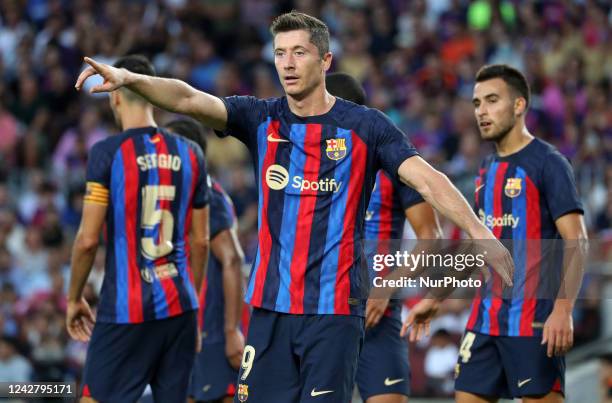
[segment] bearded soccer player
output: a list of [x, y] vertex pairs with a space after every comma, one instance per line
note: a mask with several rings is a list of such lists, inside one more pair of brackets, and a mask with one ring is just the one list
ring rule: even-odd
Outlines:
[[401, 131], [381, 112], [335, 98], [326, 91], [325, 74], [332, 62], [328, 27], [317, 18], [291, 11], [276, 18], [272, 25], [275, 65], [286, 95], [280, 98], [262, 100], [248, 96], [234, 96], [221, 99], [197, 90], [178, 80], [148, 77], [86, 59], [90, 66], [76, 79], [78, 89], [89, 76], [101, 74], [105, 83], [92, 88], [93, 92], [111, 91], [124, 86], [164, 109], [188, 115], [219, 131], [222, 136], [231, 134], [243, 142], [251, 152], [257, 179], [259, 199], [259, 244], [246, 293], [246, 301], [254, 307], [239, 375], [236, 401], [261, 402], [346, 402], [351, 397], [360, 346], [364, 333], [364, 311], [368, 288], [367, 275], [362, 264], [364, 217], [377, 172], [380, 168], [415, 188], [431, 205], [466, 230], [472, 238], [491, 239], [493, 247], [488, 256], [495, 260], [494, 267], [509, 281], [514, 268], [509, 252], [478, 219], [465, 200], [447, 178], [420, 158]]
[[[208, 207], [209, 191], [203, 155], [197, 144], [158, 128], [153, 118], [153, 106], [128, 88], [118, 88], [110, 93], [110, 105], [122, 133], [97, 143], [90, 152], [87, 171], [87, 186], [82, 219], [73, 249], [67, 312], [67, 329], [72, 338], [89, 343], [83, 378], [82, 402], [135, 402], [142, 394], [147, 384], [151, 385], [155, 402], [184, 402], [187, 397], [188, 382], [196, 351], [198, 294], [208, 257]], [[104, 278], [96, 320], [82, 293], [92, 265], [101, 233], [105, 222], [108, 240]], [[127, 56], [116, 62], [115, 68], [150, 77], [155, 74], [151, 63], [143, 57]]]
[[[476, 76], [473, 99], [475, 113], [482, 139], [494, 142], [497, 151], [483, 161], [476, 179], [475, 210], [498, 238], [513, 240], [512, 252], [516, 267], [511, 298], [500, 298], [498, 292], [476, 296], [460, 349], [456, 373], [456, 401], [462, 403], [491, 402], [501, 398], [522, 398], [524, 402], [563, 402], [565, 365], [564, 355], [571, 346], [573, 337], [572, 310], [582, 274], [580, 264], [564, 275], [574, 284], [574, 291], [566, 295], [560, 290], [555, 295], [546, 288], [559, 274], [562, 259], [544, 255], [548, 243], [561, 237], [565, 243], [580, 241], [583, 246], [587, 236], [583, 216], [583, 208], [577, 192], [572, 170], [568, 160], [551, 145], [531, 135], [524, 124], [530, 100], [529, 86], [522, 72], [505, 65], [489, 65], [480, 69]], [[493, 287], [499, 287], [498, 281], [493, 280]]]
[[[211, 254], [200, 296], [199, 324], [202, 335], [202, 347], [196, 358], [191, 379], [189, 394], [193, 402], [212, 402], [227, 403], [232, 401], [236, 391], [236, 381], [244, 347], [244, 338], [240, 329], [244, 317], [248, 318], [247, 306], [242, 304], [243, 286], [241, 267], [244, 261], [244, 255], [237, 236], [237, 222], [232, 201], [218, 182], [211, 178], [210, 225], [210, 244]], [[205, 156], [207, 146], [202, 125], [192, 120], [182, 119], [170, 122], [165, 126], [172, 132], [190, 139], [200, 146]]]
[[[366, 305], [366, 330], [364, 342], [359, 358], [356, 381], [362, 399], [367, 403], [407, 403], [410, 388], [410, 373], [407, 341], [400, 336], [401, 322], [401, 304], [396, 300], [369, 298]], [[405, 185], [382, 170], [377, 173], [373, 192], [366, 212], [365, 223], [365, 240], [376, 243], [365, 247], [370, 261], [370, 252], [376, 253], [389, 248], [389, 241], [401, 239], [406, 218], [418, 239], [439, 239], [442, 232], [434, 211], [415, 190]], [[327, 90], [333, 95], [360, 105], [365, 104], [365, 92], [359, 83], [350, 75], [343, 73], [331, 73], [326, 76]], [[370, 270], [370, 282], [376, 272]]]

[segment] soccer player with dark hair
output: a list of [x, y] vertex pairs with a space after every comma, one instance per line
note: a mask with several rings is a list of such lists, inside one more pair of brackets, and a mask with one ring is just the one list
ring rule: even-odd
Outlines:
[[222, 136], [233, 134], [247, 146], [253, 158], [259, 194], [259, 244], [246, 293], [246, 301], [254, 307], [239, 375], [236, 400], [254, 402], [346, 402], [351, 397], [360, 346], [364, 333], [364, 309], [369, 287], [363, 257], [364, 218], [377, 173], [380, 168], [415, 188], [431, 205], [466, 230], [470, 237], [492, 239], [490, 255], [496, 269], [509, 280], [514, 267], [509, 253], [477, 218], [465, 200], [447, 178], [420, 158], [401, 131], [381, 112], [333, 97], [325, 89], [325, 74], [332, 62], [327, 25], [315, 18], [296, 11], [278, 16], [272, 24], [275, 66], [286, 95], [279, 98], [262, 100], [249, 96], [230, 96], [222, 99], [194, 89], [182, 81], [141, 75], [86, 59], [90, 66], [77, 78], [77, 90], [91, 75], [102, 74], [104, 83], [91, 89], [94, 93], [127, 87], [161, 108], [188, 115], [219, 131]]
[[[232, 401], [236, 390], [236, 381], [244, 347], [244, 338], [240, 328], [243, 317], [243, 284], [241, 267], [244, 261], [244, 255], [238, 240], [236, 217], [232, 201], [218, 182], [211, 178], [210, 223], [210, 244], [211, 256], [200, 295], [199, 325], [202, 335], [202, 345], [195, 362], [191, 378], [189, 395], [193, 401], [226, 403]], [[170, 131], [194, 141], [205, 151], [207, 147], [203, 127], [197, 121], [185, 119], [171, 121], [166, 126]]]
[[[401, 304], [396, 300], [369, 298], [366, 307], [366, 330], [363, 347], [359, 357], [356, 382], [363, 400], [367, 403], [406, 403], [410, 388], [410, 373], [407, 341], [400, 336], [401, 322]], [[377, 173], [373, 192], [365, 215], [365, 240], [376, 243], [365, 247], [370, 260], [370, 253], [377, 253], [390, 247], [390, 241], [401, 239], [405, 220], [407, 219], [418, 239], [439, 239], [442, 233], [435, 212], [416, 191], [387, 174], [383, 169]], [[326, 76], [326, 86], [330, 94], [358, 104], [365, 104], [365, 92], [360, 83], [347, 73], [331, 73]], [[375, 272], [370, 270], [370, 282]]]
[[[569, 162], [555, 147], [531, 135], [524, 123], [530, 101], [530, 91], [527, 81], [521, 72], [506, 65], [487, 65], [478, 70], [472, 99], [481, 137], [495, 144], [496, 152], [484, 159], [476, 179], [475, 210], [497, 238], [513, 240], [512, 251], [516, 268], [511, 296], [500, 297], [501, 282], [493, 275], [492, 288], [475, 298], [460, 350], [456, 372], [456, 400], [461, 403], [491, 402], [501, 398], [522, 398], [524, 402], [563, 402], [565, 365], [564, 354], [571, 348], [573, 337], [572, 310], [582, 277], [582, 264], [579, 259], [571, 268], [549, 247], [552, 240], [562, 238], [565, 244], [564, 258], [581, 255], [587, 238], [582, 208]], [[560, 277], [568, 287], [561, 284], [550, 287]]]
[[[197, 347], [197, 323], [198, 295], [208, 259], [208, 214], [209, 190], [204, 157], [199, 147], [194, 143], [157, 127], [153, 117], [153, 107], [143, 97], [124, 87], [110, 92], [110, 106], [122, 133], [97, 143], [90, 152], [87, 171], [87, 185], [81, 224], [73, 246], [67, 313], [67, 329], [72, 338], [89, 343], [83, 378], [82, 402], [135, 402], [142, 394], [147, 384], [151, 384], [154, 400], [161, 402], [184, 402]], [[108, 238], [105, 273], [96, 319], [82, 293], [92, 265], [104, 224]], [[115, 68], [148, 77], [154, 77], [153, 67], [143, 56], [126, 56], [116, 61]]]

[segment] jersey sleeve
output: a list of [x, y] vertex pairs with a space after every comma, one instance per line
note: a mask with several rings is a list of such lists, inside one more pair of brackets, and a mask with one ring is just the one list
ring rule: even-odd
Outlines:
[[579, 197], [572, 168], [570, 163], [564, 156], [557, 152], [552, 152], [547, 157], [543, 170], [542, 182], [545, 193], [544, 197], [553, 218], [555, 220], [568, 213], [575, 212], [584, 213], [583, 205]]
[[376, 139], [376, 158], [380, 166], [389, 174], [392, 179], [397, 180], [399, 179], [398, 171], [399, 167], [405, 160], [419, 154], [405, 135], [397, 126], [393, 124], [389, 118], [379, 111], [375, 111], [372, 132]]
[[109, 199], [109, 192], [111, 173], [111, 169], [113, 161], [113, 152], [106, 141], [102, 141], [95, 144], [90, 151], [88, 156], [86, 178], [86, 192], [84, 198], [85, 202], [108, 205]]
[[231, 209], [231, 207], [226, 199], [224, 194], [214, 190], [211, 192], [210, 215], [210, 238], [213, 238], [222, 231], [232, 228], [234, 221]]
[[192, 203], [193, 208], [198, 209], [203, 208], [208, 205], [210, 201], [211, 183], [207, 172], [205, 159], [203, 155], [202, 150], [198, 147], [192, 147], [191, 150], [195, 153], [198, 169], [198, 175], [196, 183], [196, 187], [194, 193]]
[[258, 126], [266, 119], [266, 102], [255, 97], [251, 96], [231, 96], [220, 98], [225, 104], [227, 112], [227, 120], [226, 129], [222, 131], [215, 131], [218, 136], [225, 137], [230, 135], [237, 138], [248, 146], [254, 143], [257, 133]]

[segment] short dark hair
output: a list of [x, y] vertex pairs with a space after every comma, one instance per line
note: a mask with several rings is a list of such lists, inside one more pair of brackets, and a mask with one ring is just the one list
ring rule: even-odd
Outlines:
[[205, 155], [207, 148], [207, 144], [206, 140], [203, 126], [198, 122], [192, 119], [177, 119], [166, 124], [166, 128], [167, 128], [172, 132], [179, 135], [191, 140], [200, 146]]
[[481, 82], [496, 78], [500, 78], [514, 91], [526, 100], [528, 107], [530, 103], [530, 88], [526, 78], [519, 70], [510, 66], [503, 64], [495, 64], [491, 65], [486, 65], [479, 69], [480, 70], [476, 73], [475, 82]]
[[297, 30], [304, 30], [310, 33], [310, 42], [316, 46], [319, 51], [320, 57], [323, 57], [329, 50], [329, 30], [326, 24], [320, 20], [307, 14], [301, 13], [294, 10], [288, 13], [283, 14], [274, 19], [270, 27], [270, 31], [273, 36], [281, 32], [287, 32]]
[[352, 102], [356, 104], [363, 105], [365, 102], [366, 95], [364, 90], [360, 83], [353, 77], [347, 73], [339, 72], [326, 74], [326, 88], [331, 94]]
[[[131, 72], [151, 76], [155, 76], [156, 74], [153, 64], [143, 55], [128, 55], [121, 57], [114, 63], [114, 67], [119, 68], [124, 68]], [[127, 100], [144, 104], [148, 104], [148, 101], [141, 96], [126, 87], [121, 87], [119, 90], [125, 95]]]
[[119, 68], [124, 68], [132, 72], [145, 75], [152, 76], [156, 75], [155, 69], [153, 65], [145, 56], [141, 55], [128, 55], [121, 57], [114, 63], [114, 67]]

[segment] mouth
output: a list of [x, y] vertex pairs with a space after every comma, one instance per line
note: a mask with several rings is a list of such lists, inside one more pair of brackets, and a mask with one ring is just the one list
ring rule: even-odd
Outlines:
[[479, 127], [482, 129], [487, 129], [491, 127], [492, 126], [492, 122], [486, 121], [482, 121], [480, 122], [479, 123]]
[[299, 77], [295, 76], [285, 76], [284, 79], [284, 83], [287, 85], [293, 85], [298, 83]]

